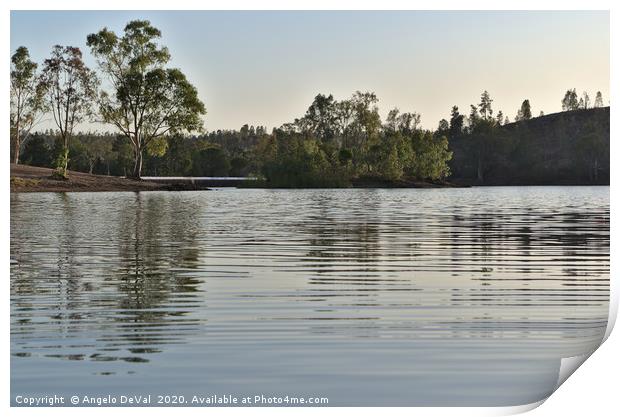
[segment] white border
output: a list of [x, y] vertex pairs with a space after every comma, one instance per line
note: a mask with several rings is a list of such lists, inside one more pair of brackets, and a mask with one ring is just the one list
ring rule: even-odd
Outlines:
[[[519, 413], [535, 408], [531, 415], [540, 416], [560, 415], [564, 417], [581, 416], [587, 413], [599, 416], [614, 416], [618, 409], [616, 381], [619, 361], [616, 352], [620, 352], [617, 331], [573, 376], [553, 394], [544, 406], [537, 408], [538, 404], [515, 407], [477, 408], [301, 408], [293, 410], [282, 408], [203, 408], [181, 409], [152, 408], [140, 409], [136, 408], [108, 409], [51, 408], [34, 410], [30, 408], [9, 408], [9, 372], [5, 371], [0, 383], [3, 395], [2, 408], [6, 408], [6, 415], [25, 416], [35, 415], [76, 416], [86, 413], [95, 416], [107, 416], [111, 413], [124, 415], [167, 416], [171, 414], [203, 415], [214, 413], [226, 416], [248, 415], [265, 416], [293, 414], [303, 416], [320, 414], [330, 416], [354, 413], [360, 417], [386, 413], [395, 416], [416, 414], [424, 416], [492, 416]], [[313, 9], [326, 10], [360, 9], [367, 10], [487, 10], [611, 10], [611, 74], [610, 95], [615, 101], [618, 91], [618, 55], [612, 47], [618, 45], [618, 30], [613, 26], [617, 19], [618, 2], [595, 0], [585, 1], [568, 0], [560, 1], [538, 0], [504, 1], [476, 0], [467, 2], [452, 0], [421, 1], [389, 0], [376, 1], [366, 0], [347, 1], [309, 0], [284, 1], [280, 0], [239, 0], [219, 1], [177, 0], [170, 2], [159, 0], [140, 1], [130, 0], [109, 0], [104, 3], [70, 0], [60, 0], [52, 2], [43, 0], [6, 0], [1, 3], [5, 10], [0, 16], [0, 31], [3, 37], [3, 53], [7, 60], [10, 55], [10, 10], [61, 10], [194, 10], [201, 9], [224, 10], [309, 10]], [[2, 175], [5, 179], [4, 198], [0, 199], [2, 218], [0, 229], [4, 238], [1, 243], [4, 255], [0, 261], [5, 272], [5, 284], [0, 303], [4, 312], [1, 329], [6, 338], [2, 344], [0, 354], [6, 371], [10, 369], [10, 353], [9, 332], [10, 325], [9, 284], [9, 207], [9, 167], [5, 143], [2, 160]], [[617, 195], [612, 188], [611, 197], [612, 214], [611, 218], [612, 298], [607, 336], [609, 335], [615, 321], [618, 306], [617, 283], [613, 277], [615, 269], [613, 260], [618, 253], [614, 238], [618, 235], [613, 207], [616, 207]], [[9, 111], [8, 96], [9, 78], [5, 75], [1, 84], [4, 99], [1, 104], [5, 116], [0, 119], [0, 132], [9, 132], [7, 115]], [[615, 139], [619, 139], [617, 126], [618, 112], [611, 107], [611, 160], [618, 154]], [[619, 173], [612, 164], [611, 176], [613, 183], [617, 182]]]
[[164, 0], [108, 0], [103, 4], [96, 2], [86, 2], [78, 0], [57, 0], [52, 3], [45, 0], [5, 0], [9, 10], [187, 10], [609, 10], [613, 2], [609, 0], [590, 0], [586, 2], [578, 0], [564, 0], [560, 3], [550, 0], [506, 0], [499, 2], [492, 0], [471, 0], [467, 2], [455, 0], [436, 0], [432, 1], [424, 0], [410, 1], [402, 0], [239, 0], [176, 0], [172, 3]]

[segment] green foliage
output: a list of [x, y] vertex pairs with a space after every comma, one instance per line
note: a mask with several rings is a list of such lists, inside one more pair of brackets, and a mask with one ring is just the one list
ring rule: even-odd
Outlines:
[[304, 116], [299, 122], [300, 126], [303, 126], [303, 130], [308, 132], [322, 141], [327, 141], [333, 138], [336, 133], [335, 125], [336, 125], [335, 101], [332, 95], [326, 96], [322, 94], [318, 94]]
[[571, 89], [573, 90], [567, 90], [564, 97], [562, 101], [562, 110], [565, 111], [571, 111], [576, 110], [579, 108], [579, 104], [577, 96], [576, 89]]
[[479, 107], [480, 114], [484, 120], [491, 119], [493, 114], [492, 105], [493, 100], [490, 97], [489, 93], [485, 90], [481, 95], [481, 101]]
[[601, 92], [599, 90], [596, 94], [594, 105], [595, 108], [599, 108], [604, 106], [603, 101], [603, 97]]
[[24, 89], [33, 87], [32, 81], [35, 77], [35, 73], [37, 66], [30, 58], [29, 52], [27, 48], [23, 46], [19, 46], [11, 58], [11, 71], [10, 71], [12, 87], [16, 89]]
[[60, 178], [67, 179], [67, 168], [69, 161], [69, 148], [63, 147], [57, 156], [54, 162], [55, 173], [54, 174], [55, 177]]
[[208, 147], [196, 153], [193, 160], [193, 174], [196, 176], [207, 176], [216, 177], [229, 175], [231, 167], [230, 161], [224, 151], [219, 147], [212, 146], [214, 147]]
[[409, 140], [400, 132], [396, 132], [392, 134], [384, 136], [381, 144], [373, 147], [377, 153], [377, 158], [373, 162], [376, 167], [376, 171], [382, 177], [393, 182], [399, 180], [403, 177], [405, 168], [410, 166], [412, 153], [411, 144]]
[[584, 91], [581, 99], [580, 100], [580, 108], [586, 109], [590, 108], [590, 98], [588, 93], [586, 92], [588, 91]]
[[[403, 112], [396, 110], [391, 111], [385, 126], [380, 120], [375, 93], [356, 92], [349, 100], [337, 101], [330, 95], [317, 95], [304, 116], [267, 134], [265, 127], [244, 125], [237, 131], [218, 131], [192, 137], [175, 134], [159, 136], [148, 142], [144, 162], [147, 175], [194, 176], [245, 176], [256, 175], [264, 178], [269, 187], [341, 187], [350, 185], [357, 178], [370, 177], [384, 181], [398, 181], [403, 179], [438, 180], [449, 175], [448, 162], [451, 156], [445, 136], [451, 126], [444, 120], [442, 134], [419, 129], [420, 114]], [[123, 139], [123, 135], [78, 134], [69, 148], [72, 158], [68, 163], [71, 169], [96, 173], [109, 173], [113, 175], [131, 175], [135, 164], [136, 147]], [[59, 139], [55, 153], [63, 156], [63, 142]]]
[[448, 148], [448, 139], [444, 136], [437, 137], [428, 131], [418, 131], [413, 135], [412, 140], [413, 157], [409, 169], [411, 175], [417, 178], [422, 179], [439, 180], [448, 177], [450, 173], [448, 162], [452, 157], [452, 153]]
[[246, 175], [248, 170], [249, 162], [248, 160], [242, 157], [235, 157], [230, 160], [230, 169], [228, 173], [230, 176], [237, 177], [242, 177]]
[[[348, 98], [338, 101], [330, 94], [317, 94], [303, 116], [268, 133], [265, 127], [244, 125], [238, 130], [220, 130], [203, 134], [203, 116], [206, 111], [196, 89], [179, 69], [167, 67], [171, 57], [168, 49], [160, 44], [161, 32], [144, 19], [128, 22], [120, 36], [106, 28], [87, 36], [87, 43], [101, 71], [108, 79], [109, 90], [98, 93], [99, 83], [94, 73], [85, 65], [79, 48], [55, 45], [39, 76], [26, 47], [18, 47], [11, 58], [10, 127], [13, 161], [17, 163], [23, 150], [22, 160], [32, 164], [55, 167], [63, 178], [68, 169], [140, 178], [143, 170], [150, 175], [243, 176], [255, 175], [264, 178], [267, 185], [281, 187], [345, 187], [363, 176], [386, 183], [412, 179], [438, 181], [454, 174], [460, 178], [474, 178], [480, 183], [487, 183], [488, 176], [511, 170], [513, 177], [526, 178], [554, 173], [559, 178], [572, 178], [570, 172], [575, 170], [596, 183], [609, 169], [609, 123], [588, 124], [579, 119], [581, 111], [575, 111], [570, 118], [555, 118], [553, 132], [535, 130], [529, 99], [523, 101], [513, 125], [501, 110], [494, 116], [491, 96], [485, 89], [479, 103], [470, 107], [469, 118], [460, 113], [457, 106], [452, 107], [449, 120], [442, 119], [435, 131], [421, 129], [421, 114], [392, 109], [382, 123], [376, 93], [357, 91]], [[92, 104], [97, 103], [98, 119], [113, 126], [120, 135], [84, 133], [73, 135], [75, 126], [93, 116]], [[562, 103], [563, 111], [584, 110], [591, 108], [589, 94], [585, 91], [580, 99], [574, 89], [566, 91]], [[58, 131], [37, 134], [30, 142], [26, 140], [39, 115], [46, 111], [53, 116]], [[600, 115], [604, 99], [598, 91], [593, 105]], [[569, 138], [570, 145], [559, 144], [559, 138]], [[551, 168], [556, 162], [563, 167], [555, 171]], [[538, 141], [537, 134], [553, 140]]]
[[497, 124], [500, 125], [504, 124], [505, 120], [503, 112], [500, 110], [497, 114], [495, 119]]
[[[134, 165], [132, 176], [139, 179], [142, 169], [143, 150], [149, 149], [150, 142], [170, 134], [198, 131], [202, 129], [202, 117], [206, 112], [195, 88], [179, 69], [164, 68], [170, 59], [169, 50], [158, 43], [162, 33], [148, 21], [136, 20], [127, 24], [121, 37], [105, 28], [87, 36], [87, 43], [95, 57], [101, 70], [109, 79], [114, 88], [111, 92], [103, 91], [100, 97], [99, 112], [105, 122], [113, 125], [131, 142], [134, 152]], [[161, 156], [161, 146], [155, 146], [156, 154]]]
[[147, 151], [148, 155], [153, 156], [157, 156], [161, 157], [165, 155], [168, 147], [168, 141], [164, 136], [155, 138], [147, 144]]
[[349, 185], [346, 176], [342, 175], [344, 169], [333, 162], [321, 147], [319, 142], [316, 138], [306, 139], [298, 134], [288, 134], [280, 130], [274, 136], [273, 140], [269, 140], [263, 144], [259, 158], [263, 161], [261, 170], [268, 184], [273, 187], [339, 187]]
[[60, 176], [66, 177], [69, 158], [70, 138], [72, 137], [75, 126], [88, 118], [91, 114], [91, 107], [97, 92], [98, 81], [95, 75], [82, 61], [82, 53], [78, 47], [55, 45], [52, 50], [51, 56], [44, 61], [44, 67], [40, 79], [39, 88], [45, 98], [46, 103], [52, 114], [57, 127], [62, 144], [62, 150], [57, 157], [55, 166]]
[[465, 116], [461, 115], [457, 106], [453, 106], [451, 112], [451, 116], [449, 124], [449, 134], [450, 138], [453, 138], [459, 136], [463, 133], [464, 123]]
[[37, 119], [44, 110], [43, 94], [44, 92], [40, 86], [38, 76], [36, 72], [38, 65], [30, 59], [29, 52], [26, 47], [20, 46], [11, 57], [10, 80], [10, 135], [13, 146], [11, 147], [12, 157], [12, 162], [19, 163], [21, 148], [22, 143], [26, 141], [32, 128], [36, 123]]
[[[199, 130], [201, 123], [201, 106], [195, 90], [178, 70], [169, 70], [162, 67], [169, 57], [166, 49], [152, 42], [159, 32], [143, 21], [127, 27], [132, 37], [119, 38], [105, 29], [88, 42], [102, 54], [100, 65], [104, 67], [117, 59], [127, 59], [126, 64], [137, 72], [127, 79], [107, 109], [113, 112], [124, 111], [134, 89], [142, 91], [142, 98], [156, 98], [168, 106], [171, 118], [162, 117], [163, 109], [144, 107], [142, 141], [130, 140], [121, 127], [121, 135], [82, 133], [76, 135], [68, 146], [62, 131], [39, 134], [25, 148], [25, 156], [33, 163], [96, 173], [133, 176], [137, 167], [142, 173], [142, 153], [145, 148], [144, 171], [149, 176], [259, 176], [269, 187], [342, 187], [367, 180], [379, 184], [406, 184], [409, 180], [440, 181], [450, 177], [481, 184], [504, 183], [511, 177], [531, 184], [537, 178], [556, 178], [599, 183], [608, 178], [609, 154], [608, 124], [602, 123], [600, 116], [609, 109], [598, 109], [555, 115], [532, 119], [529, 99], [522, 103], [516, 123], [511, 124], [500, 110], [494, 117], [489, 93], [483, 91], [479, 105], [471, 105], [469, 117], [461, 115], [457, 106], [452, 107], [449, 121], [443, 118], [434, 132], [420, 128], [421, 115], [392, 108], [383, 124], [379, 114], [376, 94], [356, 91], [349, 99], [337, 100], [331, 95], [317, 94], [303, 116], [268, 133], [265, 127], [245, 124], [238, 130], [221, 130], [188, 137], [182, 130]], [[128, 58], [124, 55], [134, 47], [134, 42], [149, 50], [149, 54]], [[149, 133], [157, 120], [164, 120], [165, 132], [153, 136]], [[162, 85], [171, 90], [179, 87], [186, 92], [177, 96], [170, 91], [159, 94], [156, 90]], [[567, 104], [572, 107], [576, 98], [575, 89], [567, 92]], [[582, 121], [595, 111], [597, 122], [587, 125]], [[549, 120], [555, 120], [552, 128], [545, 127]], [[179, 107], [174, 107], [178, 100], [187, 102]], [[598, 93], [595, 106], [603, 100]], [[155, 86], [153, 91], [147, 89], [147, 84]], [[559, 143], [566, 138], [570, 145]]]
[[525, 99], [527, 100], [524, 100], [519, 110], [515, 119], [515, 121], [517, 121], [530, 120], [532, 117], [531, 108], [529, 100]]
[[582, 171], [587, 178], [593, 182], [597, 182], [600, 176], [600, 172], [604, 167], [609, 158], [609, 142], [605, 140], [605, 136], [600, 127], [590, 121], [583, 128], [579, 133], [575, 142], [575, 154], [580, 156]]
[[450, 166], [454, 180], [471, 183], [515, 185], [520, 184], [604, 184], [609, 182], [609, 108], [599, 108], [567, 113], [558, 113], [502, 126], [478, 123], [466, 134], [451, 140], [450, 145], [453, 155]]
[[341, 148], [338, 152], [338, 159], [339, 163], [343, 166], [348, 166], [350, 163], [353, 157], [353, 155], [350, 149], [346, 148]]
[[24, 150], [21, 157], [23, 163], [29, 165], [43, 167], [49, 167], [52, 162], [51, 148], [46, 142], [44, 136], [40, 135], [32, 135], [31, 137], [24, 146]]
[[349, 100], [335, 101], [332, 96], [318, 95], [303, 118], [277, 129], [272, 136], [264, 139], [257, 147], [258, 158], [262, 163], [259, 168], [269, 185], [276, 186], [309, 187], [346, 185], [355, 179], [362, 177], [394, 182], [406, 178], [426, 180], [439, 180], [447, 177], [450, 171], [447, 163], [451, 157], [446, 136], [450, 129], [449, 123], [444, 120], [442, 124], [442, 134], [419, 130], [420, 115], [416, 113], [401, 113], [397, 108], [390, 111], [383, 126], [378, 113], [376, 94], [356, 92]]

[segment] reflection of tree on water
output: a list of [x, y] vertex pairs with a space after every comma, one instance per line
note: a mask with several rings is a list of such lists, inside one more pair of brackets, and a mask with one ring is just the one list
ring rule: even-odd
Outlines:
[[[377, 321], [376, 313], [369, 312], [366, 308], [381, 307], [377, 298], [382, 291], [388, 288], [392, 291], [394, 282], [403, 280], [386, 278], [382, 274], [379, 259], [382, 254], [381, 235], [380, 199], [376, 190], [366, 190], [346, 197], [346, 206], [342, 206], [342, 196], [335, 194], [312, 194], [312, 209], [310, 215], [293, 224], [294, 234], [304, 236], [305, 244], [308, 248], [306, 254], [298, 258], [310, 286], [303, 301], [314, 304], [314, 312], [302, 318], [308, 321], [302, 325], [312, 333], [325, 335], [330, 334], [345, 333], [355, 337], [366, 337], [377, 334], [382, 327]], [[296, 292], [295, 297], [304, 296]]]
[[[352, 203], [352, 207], [348, 210], [344, 209], [334, 212], [333, 207], [338, 206], [334, 200], [338, 195], [317, 195], [312, 205], [316, 207], [317, 213], [293, 226], [308, 236], [307, 243], [310, 248], [302, 261], [316, 263], [316, 273], [326, 272], [323, 267], [327, 267], [336, 259], [342, 262], [368, 263], [376, 260], [380, 253], [380, 219], [378, 215], [380, 202], [374, 194], [370, 189], [367, 193], [355, 195], [356, 199]], [[368, 271], [372, 271], [372, 267], [368, 267]]]
[[[303, 233], [309, 249], [302, 263], [314, 296], [306, 299], [316, 305], [314, 313], [304, 318], [308, 320], [332, 320], [311, 327], [316, 331], [327, 332], [344, 331], [333, 320], [348, 320], [346, 330], [364, 329], [364, 337], [388, 322], [388, 314], [382, 309], [386, 300], [395, 299], [387, 291], [423, 291], [413, 296], [403, 296], [401, 305], [444, 303], [464, 314], [458, 317], [446, 317], [440, 327], [459, 337], [464, 333], [487, 338], [496, 327], [509, 331], [516, 337], [529, 337], [531, 328], [559, 332], [568, 330], [549, 329], [550, 325], [535, 314], [518, 315], [525, 309], [547, 309], [561, 314], [567, 306], [604, 307], [608, 299], [608, 267], [609, 235], [608, 213], [565, 212], [549, 214], [549, 210], [526, 207], [517, 210], [494, 210], [490, 208], [457, 210], [434, 217], [427, 213], [421, 213], [419, 222], [414, 212], [389, 211], [389, 207], [376, 207], [381, 200], [368, 198], [361, 203], [366, 210], [363, 217], [356, 217], [349, 206], [336, 212], [329, 209], [337, 204], [331, 195], [321, 195], [313, 203], [310, 213], [293, 227]], [[432, 280], [417, 281], [416, 276], [424, 278], [441, 274], [462, 277], [463, 281], [442, 289], [442, 278], [437, 279], [437, 288]], [[414, 329], [423, 321], [399, 321], [398, 326]], [[382, 322], [358, 321], [374, 315], [384, 317]], [[350, 267], [345, 264], [361, 262], [360, 267]], [[568, 325], [565, 321], [558, 321], [558, 329]], [[576, 281], [574, 275], [579, 275], [585, 279]], [[578, 327], [569, 331], [583, 331]]]
[[[606, 316], [597, 316], [597, 310], [605, 315], [608, 299], [608, 271], [609, 227], [606, 221], [593, 221], [592, 213], [580, 212], [552, 213], [527, 207], [521, 211], [482, 216], [477, 213], [459, 216], [459, 228], [478, 231], [480, 218], [493, 225], [482, 228], [485, 238], [477, 240], [477, 244], [486, 246], [485, 257], [475, 258], [469, 274], [472, 280], [480, 282], [480, 286], [475, 286], [453, 289], [450, 301], [456, 306], [478, 309], [486, 314], [469, 319], [482, 332], [490, 332], [500, 322], [503, 337], [537, 337], [538, 333], [585, 338], [593, 332], [603, 334], [606, 324]], [[575, 312], [582, 308], [590, 310], [581, 317]], [[552, 322], [548, 317], [557, 313], [557, 322]], [[478, 245], [467, 247], [475, 254]], [[570, 315], [566, 316], [567, 307], [571, 309]], [[495, 311], [496, 318], [487, 313]], [[608, 212], [601, 217], [608, 218]], [[456, 256], [454, 261], [463, 257]]]
[[[148, 360], [145, 354], [161, 351], [167, 343], [181, 343], [202, 324], [199, 319], [191, 317], [191, 312], [204, 302], [199, 294], [201, 281], [193, 271], [197, 267], [199, 251], [195, 242], [199, 227], [192, 222], [201, 208], [186, 201], [184, 208], [170, 195], [136, 195], [131, 198], [121, 194], [111, 205], [109, 197], [100, 198], [86, 195], [54, 194], [48, 217], [41, 220], [40, 209], [32, 209], [32, 220], [27, 209], [19, 217], [21, 241], [19, 251], [11, 250], [19, 264], [11, 273], [13, 356], [27, 357], [32, 354], [71, 360], [115, 361], [142, 362]], [[39, 246], [55, 248], [55, 251], [41, 251], [24, 243], [35, 238]], [[75, 340], [95, 339], [93, 343], [75, 345]]]
[[[58, 204], [63, 215], [56, 221], [41, 221], [41, 219], [32, 219], [20, 222], [21, 228], [33, 228], [22, 232], [36, 236], [43, 236], [54, 241], [56, 255], [50, 263], [49, 254], [40, 255], [36, 249], [31, 247], [20, 249], [19, 269], [12, 274], [11, 284], [12, 294], [19, 296], [21, 300], [29, 300], [41, 294], [54, 294], [54, 300], [53, 305], [48, 307], [47, 325], [55, 326], [56, 333], [63, 335], [67, 335], [75, 330], [75, 324], [84, 319], [83, 315], [79, 310], [82, 294], [92, 290], [92, 284], [82, 281], [78, 271], [80, 267], [75, 244], [79, 231], [79, 227], [75, 209], [71, 197], [65, 193], [55, 193], [51, 204]], [[32, 315], [21, 314], [21, 318], [12, 325], [12, 331], [28, 333], [32, 328]], [[30, 301], [16, 301], [14, 309], [19, 310], [27, 310], [32, 306]], [[28, 216], [28, 213], [21, 213], [22, 216]], [[45, 226], [44, 230], [38, 229]]]
[[[201, 321], [187, 316], [202, 302], [198, 294], [201, 281], [191, 274], [182, 274], [174, 271], [197, 268], [199, 252], [194, 243], [198, 231], [190, 221], [199, 209], [195, 207], [178, 210], [173, 201], [155, 196], [145, 199], [142, 194], [136, 193], [135, 201], [127, 201], [121, 212], [119, 235], [119, 271], [112, 279], [119, 292], [118, 307], [122, 313], [114, 315], [114, 320], [123, 325], [114, 327], [114, 334], [104, 338], [112, 345], [129, 346], [128, 350], [135, 354], [159, 352], [163, 345], [170, 343], [183, 343], [184, 333], [195, 330]], [[193, 209], [193, 215], [188, 217]]]

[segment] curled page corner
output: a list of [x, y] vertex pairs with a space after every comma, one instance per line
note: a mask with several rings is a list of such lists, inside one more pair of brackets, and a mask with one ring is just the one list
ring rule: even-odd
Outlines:
[[[570, 357], [562, 358], [561, 360], [557, 383], [555, 388], [556, 390], [581, 366], [594, 352], [601, 345], [605, 342], [613, 330], [616, 321], [618, 309], [618, 296], [616, 291], [610, 291], [610, 297], [608, 321], [604, 335], [599, 346], [586, 354]], [[612, 285], [610, 280], [610, 290]]]
[[544, 403], [548, 399], [545, 398], [538, 401], [531, 403], [518, 406], [502, 407], [501, 414], [497, 415], [513, 415], [525, 413], [535, 409]]
[[556, 390], [578, 369], [592, 354], [596, 350], [593, 350], [585, 354], [576, 356], [562, 358], [561, 360], [559, 372], [558, 379], [555, 390]]

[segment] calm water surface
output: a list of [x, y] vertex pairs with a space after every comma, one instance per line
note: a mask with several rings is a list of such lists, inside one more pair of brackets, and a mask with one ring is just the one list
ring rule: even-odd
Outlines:
[[279, 395], [328, 397], [330, 405], [517, 405], [544, 399], [555, 388], [561, 358], [583, 354], [597, 347], [606, 329], [609, 294], [609, 187], [508, 187], [494, 188], [411, 190], [222, 190], [198, 192], [104, 193], [35, 193], [11, 195], [11, 395], [88, 394]]

